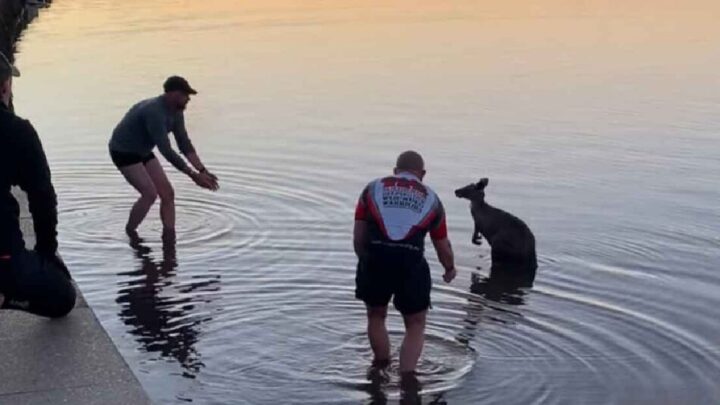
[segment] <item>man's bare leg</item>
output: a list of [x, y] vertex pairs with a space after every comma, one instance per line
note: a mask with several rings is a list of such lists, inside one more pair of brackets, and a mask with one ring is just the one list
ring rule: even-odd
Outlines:
[[152, 159], [145, 164], [146, 169], [155, 187], [160, 198], [160, 214], [163, 225], [163, 240], [175, 240], [175, 230], [176, 218], [174, 198], [175, 198], [174, 190], [165, 172], [160, 163], [157, 159]]
[[387, 306], [375, 307], [367, 306], [367, 311], [368, 323], [367, 332], [371, 347], [374, 354], [373, 364], [381, 365], [389, 363], [390, 353], [390, 345], [389, 336], [386, 327], [385, 322], [387, 315]]
[[123, 167], [119, 169], [129, 184], [133, 186], [140, 194], [140, 196], [131, 209], [126, 228], [126, 232], [131, 235], [136, 233], [136, 230], [147, 214], [157, 197], [157, 191], [147, 171], [142, 163], [139, 163]]
[[414, 372], [423, 349], [424, 341], [424, 334], [427, 311], [423, 311], [410, 315], [404, 315], [403, 318], [405, 325], [406, 333], [400, 351], [400, 373], [410, 373]]

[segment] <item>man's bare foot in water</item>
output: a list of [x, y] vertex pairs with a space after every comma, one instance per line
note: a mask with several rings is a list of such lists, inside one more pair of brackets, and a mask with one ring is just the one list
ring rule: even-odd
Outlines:
[[131, 229], [127, 227], [125, 229], [126, 234], [132, 239], [140, 238], [139, 237], [139, 235], [136, 229]]
[[129, 246], [136, 251], [140, 255], [148, 254], [152, 251], [150, 248], [144, 245], [145, 242], [143, 238], [141, 238], [137, 232], [131, 233], [133, 234], [128, 233], [129, 241]]
[[388, 370], [390, 365], [390, 361], [386, 359], [384, 360], [373, 360], [373, 361], [367, 372], [367, 379], [374, 383], [385, 383], [389, 382], [390, 378], [388, 374]]
[[421, 399], [419, 394], [422, 388], [415, 371], [401, 373], [400, 379], [401, 399], [400, 403], [404, 405], [407, 404], [422, 404]]

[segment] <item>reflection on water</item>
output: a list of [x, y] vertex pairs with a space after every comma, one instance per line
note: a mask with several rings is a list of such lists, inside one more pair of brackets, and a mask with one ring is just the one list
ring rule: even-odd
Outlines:
[[[407, 376], [400, 382], [400, 394], [397, 402], [401, 405], [447, 405], [442, 393], [438, 394], [430, 395], [424, 398], [421, 394], [422, 390], [422, 385], [419, 379], [415, 376]], [[369, 377], [369, 383], [365, 385], [365, 390], [371, 398], [363, 403], [367, 405], [384, 405], [395, 402], [390, 399], [387, 394], [387, 378]]]
[[[481, 320], [485, 318], [484, 311], [491, 311], [498, 315], [488, 315], [487, 319], [496, 323], [505, 324], [512, 324], [511, 319], [523, 316], [520, 312], [493, 304], [493, 302], [516, 306], [525, 305], [525, 297], [528, 293], [527, 288], [531, 287], [534, 280], [534, 271], [532, 276], [518, 275], [511, 277], [491, 273], [489, 277], [484, 277], [474, 271], [471, 275], [471, 281], [467, 303], [464, 308], [466, 315], [462, 321], [464, 325], [463, 329], [456, 337], [457, 341], [468, 346], [472, 351], [471, 341], [476, 337], [478, 329], [482, 327]], [[507, 316], [498, 316], [503, 314]]]
[[482, 296], [491, 301], [501, 302], [512, 305], [525, 305], [524, 297], [527, 293], [526, 289], [532, 287], [535, 278], [535, 274], [529, 275], [501, 275], [491, 272], [489, 277], [483, 277], [478, 274], [473, 272], [471, 278], [470, 292], [474, 294]]
[[137, 236], [131, 236], [130, 244], [139, 262], [136, 270], [117, 273], [123, 281], [119, 283], [117, 302], [121, 306], [118, 315], [125, 325], [131, 327], [130, 332], [148, 353], [158, 353], [164, 358], [176, 360], [184, 369], [183, 376], [194, 379], [204, 366], [195, 346], [198, 340], [201, 323], [211, 321], [211, 317], [195, 317], [193, 312], [198, 302], [209, 303], [211, 295], [205, 295], [206, 299], [201, 298], [203, 292], [215, 292], [220, 290], [220, 275], [212, 275], [197, 278], [191, 283], [180, 286], [175, 285], [174, 280], [178, 265], [176, 255], [175, 241], [164, 242], [162, 246], [162, 257], [159, 261], [152, 257], [152, 249], [146, 246], [143, 240]]

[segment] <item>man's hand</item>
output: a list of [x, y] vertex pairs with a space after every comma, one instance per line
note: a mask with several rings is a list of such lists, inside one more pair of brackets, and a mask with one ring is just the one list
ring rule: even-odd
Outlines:
[[203, 188], [215, 191], [219, 188], [216, 177], [214, 178], [206, 172], [191, 172], [190, 176], [195, 183], [197, 185]]
[[214, 190], [220, 189], [219, 188], [219, 186], [218, 177], [206, 169], [205, 170], [203, 173], [209, 177], [212, 181], [214, 185]]
[[446, 283], [449, 283], [456, 277], [457, 273], [456, 269], [454, 268], [448, 270], [447, 269], [443, 275], [443, 278]]
[[209, 176], [216, 182], [218, 181], [218, 177], [209, 171], [206, 168], [201, 172], [207, 174]]

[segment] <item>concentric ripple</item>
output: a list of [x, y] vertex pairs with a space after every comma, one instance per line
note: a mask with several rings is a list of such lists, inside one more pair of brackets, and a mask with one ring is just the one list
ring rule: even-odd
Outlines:
[[[61, 204], [61, 232], [64, 251], [87, 295], [112, 333], [134, 338], [118, 344], [145, 382], [154, 397], [164, 403], [187, 399], [209, 402], [231, 397], [240, 386], [248, 403], [282, 402], [290, 392], [297, 402], [348, 403], [406, 400], [408, 394], [401, 386], [395, 362], [388, 371], [388, 379], [379, 383], [367, 380], [370, 352], [364, 332], [365, 310], [353, 297], [354, 259], [349, 244], [353, 200], [363, 181], [355, 181], [352, 187], [327, 186], [341, 183], [314, 167], [288, 161], [286, 156], [263, 152], [240, 158], [242, 165], [222, 164], [239, 158], [223, 154], [212, 156], [222, 187], [216, 194], [197, 189], [188, 180], [169, 172], [177, 193], [178, 243], [170, 246], [160, 243], [161, 228], [156, 207], [140, 230], [142, 241], [129, 241], [121, 230], [135, 194], [110, 164], [102, 162], [75, 163], [57, 162], [54, 171]], [[449, 287], [436, 277], [425, 351], [418, 369], [417, 395], [435, 402], [567, 403], [569, 396], [581, 394], [589, 403], [622, 403], [690, 399], [704, 402], [718, 394], [716, 383], [720, 353], [710, 338], [696, 332], [698, 327], [713, 328], [710, 318], [688, 316], [705, 313], [702, 303], [713, 299], [712, 291], [699, 290], [688, 280], [679, 280], [665, 268], [647, 266], [669, 254], [667, 247], [642, 239], [624, 242], [623, 234], [642, 232], [626, 222], [601, 233], [568, 233], [578, 246], [547, 257], [541, 247], [539, 277], [533, 290], [496, 291], [485, 277], [490, 266], [489, 247], [457, 247], [462, 278]], [[388, 322], [395, 359], [402, 339], [402, 319], [392, 310]], [[280, 175], [260, 162], [282, 161], [294, 170]], [[699, 254], [693, 245], [674, 245], [675, 255]], [[161, 382], [170, 375], [179, 377], [178, 388], [168, 392]], [[671, 238], [679, 231], [656, 228], [655, 238]], [[471, 233], [466, 220], [453, 227], [457, 233]], [[460, 219], [468, 213], [455, 212], [450, 199], [449, 216]], [[686, 300], [680, 291], [697, 295], [698, 301]], [[670, 288], [677, 293], [659, 299], [659, 293]], [[684, 381], [689, 389], [677, 390], [674, 381]], [[114, 286], [114, 298], [108, 296], [108, 286]], [[432, 268], [440, 268], [431, 256]]]

